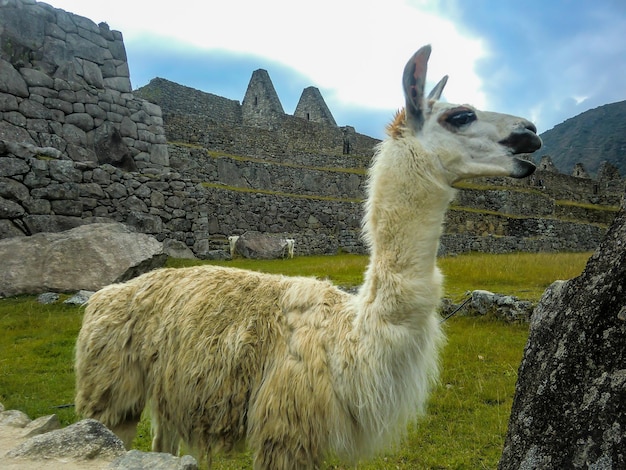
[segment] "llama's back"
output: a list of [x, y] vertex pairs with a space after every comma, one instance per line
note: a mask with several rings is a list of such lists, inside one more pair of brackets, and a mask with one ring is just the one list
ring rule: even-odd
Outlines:
[[[166, 269], [151, 272], [125, 283], [108, 286], [92, 296], [87, 307], [76, 350], [77, 413], [98, 419], [115, 430], [122, 429], [126, 421], [137, 421], [146, 403], [152, 401], [153, 420], [169, 433], [176, 433], [187, 443], [207, 451], [219, 447], [229, 448], [247, 436], [249, 414], [267, 412], [258, 406], [249, 411], [251, 403], [260, 396], [267, 400], [266, 392], [261, 389], [262, 381], [268, 381], [268, 369], [279, 369], [273, 361], [278, 357], [287, 357], [294, 328], [302, 328], [302, 323], [326, 321], [312, 302], [342, 302], [345, 296], [327, 283], [303, 278], [287, 278], [234, 269], [204, 266], [184, 269]], [[318, 313], [307, 315], [307, 309]], [[296, 384], [285, 383], [289, 388]]]

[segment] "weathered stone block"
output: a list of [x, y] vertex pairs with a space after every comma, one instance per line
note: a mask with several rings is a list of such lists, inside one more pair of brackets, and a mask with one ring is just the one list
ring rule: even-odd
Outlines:
[[20, 73], [26, 83], [30, 87], [42, 87], [50, 89], [54, 89], [54, 82], [52, 78], [48, 75], [38, 70], [31, 68], [21, 68]]
[[29, 190], [27, 186], [13, 179], [8, 178], [4, 177], [0, 177], [0, 197], [20, 201], [26, 201], [29, 197]]
[[8, 157], [2, 157], [0, 160], [0, 176], [12, 176], [26, 174], [30, 169], [29, 165], [22, 159], [18, 158]]
[[82, 130], [87, 132], [95, 128], [93, 117], [87, 113], [83, 112], [78, 113], [69, 114], [65, 118], [65, 122], [68, 124], [73, 125]]
[[108, 88], [122, 92], [131, 92], [132, 90], [129, 78], [121, 77], [110, 77], [108, 78], [104, 78], [103, 80], [105, 88]]
[[103, 110], [100, 106], [96, 104], [89, 103], [85, 105], [85, 112], [91, 116], [95, 119], [98, 119], [105, 120], [107, 116], [106, 111]]
[[38, 215], [46, 215], [50, 214], [51, 208], [51, 204], [49, 200], [43, 199], [37, 199], [31, 198], [26, 200], [22, 203], [24, 207], [29, 214]]
[[90, 197], [101, 198], [105, 197], [105, 193], [102, 188], [101, 184], [95, 183], [87, 183], [81, 184], [79, 189], [81, 197]]
[[104, 88], [104, 83], [102, 73], [100, 67], [95, 63], [88, 60], [84, 60], [82, 64], [83, 68], [83, 76], [85, 80], [88, 84], [97, 88]]
[[[68, 143], [80, 146], [87, 146], [87, 135], [85, 131], [79, 127], [75, 125], [70, 122], [66, 122], [63, 126], [63, 134], [62, 136]], [[92, 122], [93, 125], [93, 119]]]
[[59, 182], [82, 182], [82, 172], [76, 168], [73, 161], [65, 160], [61, 160], [59, 161], [50, 161], [49, 166], [49, 174], [52, 179]]
[[13, 219], [24, 216], [25, 212], [24, 208], [19, 204], [10, 200], [0, 197], [0, 219]]
[[6, 93], [0, 93], [0, 112], [17, 111], [18, 109], [18, 104], [16, 96]]
[[124, 116], [121, 121], [119, 130], [120, 134], [124, 137], [130, 137], [134, 139], [138, 139], [137, 125], [130, 117]]
[[126, 224], [135, 228], [142, 233], [158, 234], [163, 232], [163, 224], [161, 218], [157, 216], [143, 213], [141, 212], [131, 212], [126, 220]]
[[29, 95], [28, 87], [26, 82], [19, 72], [8, 62], [0, 58], [0, 76], [2, 76], [2, 80], [0, 82], [0, 91], [8, 94], [18, 96], [26, 99]]
[[83, 211], [82, 202], [79, 200], [51, 200], [51, 209], [54, 214], [57, 215], [71, 216], [78, 217], [82, 216]]
[[126, 187], [122, 184], [118, 182], [114, 182], [107, 188], [104, 189], [109, 195], [112, 199], [118, 199], [124, 197], [128, 195]]
[[18, 108], [20, 113], [24, 116], [28, 118], [41, 119], [50, 119], [52, 116], [50, 110], [41, 103], [39, 103], [33, 100], [27, 99], [19, 103]]
[[22, 230], [16, 226], [13, 222], [7, 219], [0, 219], [0, 239], [16, 237], [25, 236]]
[[167, 145], [161, 144], [154, 144], [152, 148], [150, 155], [151, 155], [151, 163], [165, 167], [169, 166], [169, 158], [168, 149]]

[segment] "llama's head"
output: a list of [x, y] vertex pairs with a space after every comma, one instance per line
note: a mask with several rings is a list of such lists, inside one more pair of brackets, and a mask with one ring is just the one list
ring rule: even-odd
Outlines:
[[417, 138], [422, 146], [438, 156], [447, 180], [451, 183], [463, 179], [484, 176], [509, 176], [517, 178], [523, 178], [533, 173], [536, 167], [530, 162], [513, 156], [517, 154], [533, 152], [541, 147], [542, 143], [536, 132], [536, 127], [528, 120], [510, 115], [481, 111], [469, 105], [460, 105], [438, 102], [447, 80], [447, 76], [440, 81], [427, 97], [424, 93], [427, 65], [431, 50], [430, 46], [424, 46], [414, 54], [406, 65], [403, 76], [403, 84], [406, 101], [405, 109], [396, 118], [388, 130], [391, 138]]

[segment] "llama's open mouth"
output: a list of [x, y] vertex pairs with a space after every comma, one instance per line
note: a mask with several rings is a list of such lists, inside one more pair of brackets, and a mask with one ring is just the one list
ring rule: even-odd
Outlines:
[[524, 178], [533, 174], [537, 167], [531, 162], [520, 158], [514, 157], [515, 163], [514, 168], [512, 172], [509, 176], [520, 179], [520, 178]]

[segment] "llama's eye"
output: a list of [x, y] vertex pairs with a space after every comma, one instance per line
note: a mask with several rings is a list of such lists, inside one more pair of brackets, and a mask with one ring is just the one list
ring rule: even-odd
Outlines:
[[470, 110], [461, 110], [449, 115], [445, 120], [448, 123], [453, 126], [458, 128], [463, 126], [469, 124], [477, 119], [475, 112]]

